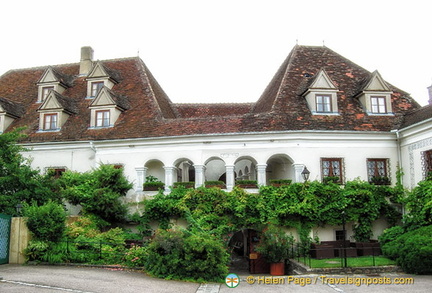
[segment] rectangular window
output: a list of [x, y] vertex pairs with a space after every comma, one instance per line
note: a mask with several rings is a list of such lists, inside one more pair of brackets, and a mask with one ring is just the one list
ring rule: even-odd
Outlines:
[[316, 95], [316, 110], [317, 112], [326, 113], [332, 112], [331, 101], [331, 96], [329, 95]]
[[96, 111], [96, 121], [95, 126], [98, 127], [106, 127], [110, 126], [110, 111], [108, 110], [103, 110], [101, 111]]
[[56, 179], [61, 177], [66, 170], [65, 168], [49, 168], [49, 173], [52, 177], [56, 178]]
[[321, 160], [322, 172], [323, 179], [327, 177], [335, 177], [335, 183], [341, 183], [343, 182], [342, 173], [342, 159], [340, 158], [322, 158]]
[[96, 97], [101, 88], [104, 86], [104, 82], [103, 81], [101, 82], [92, 82], [91, 85], [91, 97]]
[[337, 241], [346, 240], [346, 231], [342, 230], [336, 230], [335, 233], [335, 237]]
[[385, 97], [381, 97], [373, 96], [375, 97], [371, 97], [371, 112], [374, 113], [387, 113], [386, 104], [386, 99]]
[[425, 178], [432, 178], [432, 150], [428, 150], [428, 151], [423, 152], [423, 161], [425, 174]]
[[45, 114], [44, 117], [44, 130], [56, 130], [58, 127], [58, 115], [56, 114]]
[[377, 184], [384, 185], [389, 184], [389, 177], [387, 169], [388, 161], [388, 159], [367, 159], [367, 166], [368, 178], [369, 182]]
[[43, 87], [42, 90], [42, 95], [41, 99], [43, 99], [40, 101], [44, 101], [47, 98], [50, 91], [55, 89], [54, 88], [53, 86], [49, 86], [47, 87]]

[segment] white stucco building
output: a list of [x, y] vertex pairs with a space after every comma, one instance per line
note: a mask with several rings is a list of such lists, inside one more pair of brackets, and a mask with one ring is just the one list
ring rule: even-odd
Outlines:
[[238, 179], [257, 180], [258, 185], [267, 185], [271, 179], [291, 179], [294, 183], [303, 181], [301, 173], [306, 166], [311, 173], [310, 180], [320, 180], [328, 176], [337, 176], [340, 183], [357, 178], [370, 181], [373, 177], [388, 178], [387, 182], [395, 184], [398, 167], [404, 172], [403, 184], [411, 189], [432, 170], [432, 106], [421, 107], [410, 95], [385, 81], [378, 71], [370, 72], [328, 48], [296, 45], [278, 70], [258, 101], [254, 103], [238, 103], [176, 104], [171, 102], [142, 60], [136, 57], [99, 61], [93, 61], [93, 50], [89, 47], [81, 48], [81, 61], [73, 64], [46, 66], [9, 71], [0, 77], [0, 133], [24, 126], [27, 137], [22, 144], [32, 150], [24, 155], [32, 157], [32, 166], [43, 171], [54, 169], [60, 173], [65, 170], [87, 171], [102, 163], [123, 166], [126, 175], [134, 184], [134, 190], [129, 193], [130, 200], [138, 201], [147, 193], [142, 189], [146, 176], [153, 175], [165, 184], [166, 191], [177, 181], [193, 181], [196, 187], [204, 185], [206, 181], [223, 180], [226, 184], [226, 190], [231, 190]]

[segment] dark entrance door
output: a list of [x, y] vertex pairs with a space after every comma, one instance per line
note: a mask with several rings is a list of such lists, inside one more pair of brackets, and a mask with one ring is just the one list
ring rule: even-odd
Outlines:
[[249, 230], [248, 240], [249, 248], [249, 259], [250, 263], [249, 270], [250, 268], [250, 273], [255, 274], [266, 274], [270, 272], [270, 264], [266, 262], [266, 261], [259, 253], [255, 251], [255, 247], [259, 244], [259, 235], [257, 231], [253, 230]]

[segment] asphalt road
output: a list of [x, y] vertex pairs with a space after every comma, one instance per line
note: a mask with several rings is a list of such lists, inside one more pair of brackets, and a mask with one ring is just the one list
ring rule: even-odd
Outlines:
[[0, 265], [0, 292], [25, 293], [58, 293], [62, 292], [83, 293], [111, 293], [160, 292], [203, 293], [252, 292], [256, 293], [263, 292], [320, 292], [337, 293], [378, 292], [432, 292], [432, 276], [417, 276], [401, 274], [383, 274], [379, 276], [357, 276], [349, 275], [329, 276], [311, 275], [285, 276], [272, 279], [268, 276], [249, 275], [241, 275], [239, 285], [235, 288], [230, 288], [224, 284], [200, 284], [188, 282], [168, 281], [150, 277], [141, 272], [115, 269], [109, 269], [67, 266], [36, 266]]

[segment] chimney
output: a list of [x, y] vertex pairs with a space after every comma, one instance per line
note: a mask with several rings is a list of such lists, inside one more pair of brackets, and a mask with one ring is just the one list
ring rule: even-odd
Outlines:
[[88, 75], [90, 72], [93, 66], [93, 61], [92, 63], [94, 50], [89, 46], [86, 46], [81, 48], [81, 52], [80, 69], [79, 74], [82, 75]]

